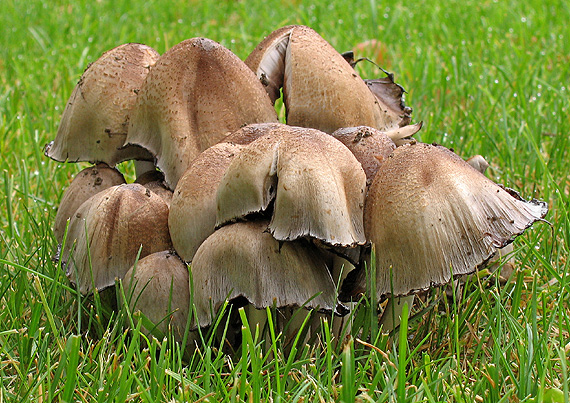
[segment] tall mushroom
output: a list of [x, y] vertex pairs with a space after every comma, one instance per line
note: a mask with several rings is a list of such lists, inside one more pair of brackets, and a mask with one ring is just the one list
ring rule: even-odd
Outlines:
[[126, 138], [132, 108], [137, 98], [137, 94], [150, 69], [158, 59], [159, 55], [154, 49], [142, 44], [127, 43], [106, 52], [86, 69], [72, 93], [63, 113], [56, 139], [45, 146], [45, 155], [57, 161], [63, 162], [67, 161], [74, 162], [82, 161], [103, 162], [112, 166], [122, 161], [131, 159], [152, 161], [153, 156], [139, 146], [123, 147]]
[[267, 122], [277, 122], [277, 116], [267, 94], [255, 76], [240, 59], [227, 49], [214, 41], [204, 38], [194, 38], [183, 41], [166, 52], [158, 61], [147, 78], [139, 94], [129, 129], [127, 143], [142, 146], [156, 156], [157, 166], [165, 173], [165, 181], [170, 188], [174, 190], [178, 181], [198, 154], [221, 140], [228, 134], [247, 124]]
[[259, 44], [246, 60], [246, 64], [254, 71], [267, 90], [273, 101], [278, 97], [280, 87], [283, 86], [283, 98], [286, 109], [287, 123], [291, 125], [315, 128], [330, 134], [339, 128], [366, 125], [384, 131], [397, 128], [409, 122], [409, 116], [402, 110], [393, 108], [393, 104], [401, 102], [401, 95], [392, 101], [384, 101], [375, 96], [347, 61], [331, 45], [312, 29], [305, 26], [288, 26], [275, 31]]
[[[488, 262], [498, 249], [504, 247], [536, 221], [542, 219], [548, 210], [546, 204], [537, 200], [525, 201], [517, 194], [494, 183], [449, 150], [442, 147], [418, 143], [397, 148], [383, 164], [369, 189], [365, 210], [365, 227], [367, 238], [376, 248], [376, 290], [372, 290], [379, 297], [390, 294], [397, 297], [410, 295], [417, 291], [447, 283], [451, 277], [470, 273]], [[366, 273], [362, 270], [343, 285], [343, 297], [364, 291], [366, 282]]]

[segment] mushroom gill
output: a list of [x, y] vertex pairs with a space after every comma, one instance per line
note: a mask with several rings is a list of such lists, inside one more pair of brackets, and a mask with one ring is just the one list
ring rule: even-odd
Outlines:
[[199, 248], [193, 260], [191, 267], [194, 289], [194, 302], [196, 307], [197, 325], [202, 327], [210, 325], [215, 314], [224, 301], [243, 297], [258, 309], [269, 307], [303, 307], [328, 312], [344, 311], [337, 303], [336, 289], [321, 251], [304, 240], [291, 242], [278, 242], [266, 230], [268, 223], [264, 221], [235, 223], [216, 230]]

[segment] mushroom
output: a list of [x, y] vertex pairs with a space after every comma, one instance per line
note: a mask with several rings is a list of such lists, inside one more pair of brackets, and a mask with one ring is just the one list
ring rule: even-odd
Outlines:
[[[340, 128], [364, 125], [373, 127], [383, 131], [397, 128], [409, 122], [409, 116], [405, 116], [389, 107], [375, 97], [364, 82], [345, 59], [332, 46], [313, 30], [305, 26], [282, 27], [262, 41], [246, 60], [246, 64], [253, 70], [264, 85], [273, 100], [277, 98], [279, 88], [283, 86], [283, 96], [287, 117], [287, 125], [309, 127], [330, 133]], [[402, 102], [400, 97], [393, 102]]]
[[[189, 271], [185, 263], [174, 253], [170, 251], [161, 251], [149, 255], [141, 259], [125, 274], [123, 282], [128, 305], [132, 312], [139, 311], [158, 328], [161, 333], [166, 334], [170, 328], [176, 341], [183, 342], [190, 309]], [[189, 345], [195, 340], [189, 334]], [[148, 333], [152, 333], [153, 329], [143, 329]]]
[[272, 205], [269, 230], [276, 239], [284, 241], [307, 237], [319, 239], [330, 245], [351, 246], [365, 243], [362, 218], [366, 177], [358, 161], [343, 144], [331, 136], [317, 130], [281, 125], [269, 134], [261, 137], [249, 144], [231, 162], [219, 185], [217, 196], [217, 227], [242, 218], [249, 214], [266, 211]]
[[327, 312], [345, 313], [345, 308], [337, 303], [336, 289], [322, 254], [320, 250], [304, 240], [289, 242], [279, 242], [266, 232], [268, 221], [251, 221], [231, 224], [217, 230], [202, 243], [195, 255], [191, 267], [194, 289], [194, 301], [197, 317], [197, 325], [204, 327], [212, 324], [212, 318], [224, 301], [243, 297], [258, 310], [268, 307], [302, 307]]
[[241, 60], [230, 51], [214, 41], [204, 38], [194, 38], [183, 41], [162, 55], [146, 79], [140, 91], [130, 124], [127, 143], [142, 146], [155, 155], [157, 166], [164, 172], [166, 185], [173, 190], [178, 181], [199, 153], [223, 139], [226, 135], [247, 124], [266, 122], [277, 122], [276, 113], [267, 94], [255, 76]]
[[138, 184], [122, 184], [98, 193], [83, 203], [70, 220], [66, 243], [61, 255], [62, 262], [66, 268], [66, 274], [72, 284], [76, 285], [80, 292], [85, 295], [96, 289], [100, 291], [115, 284], [115, 279], [122, 279], [124, 275], [134, 263], [140, 250], [140, 258], [155, 252], [166, 250], [172, 247], [167, 225], [168, 207], [159, 196]]
[[75, 213], [81, 204], [94, 195], [110, 187], [126, 183], [123, 175], [117, 170], [103, 163], [98, 164], [84, 169], [78, 173], [64, 193], [59, 206], [55, 219], [54, 230], [53, 228], [55, 238], [59, 245], [62, 243], [66, 230], [67, 222]]
[[[536, 221], [542, 219], [547, 211], [547, 204], [536, 200], [525, 201], [515, 192], [497, 185], [449, 150], [437, 145], [418, 144], [399, 147], [386, 159], [369, 189], [365, 209], [365, 228], [367, 239], [375, 246], [376, 290], [377, 298], [390, 294], [396, 297], [410, 295], [415, 292], [446, 283], [453, 277], [470, 273], [485, 265], [498, 249], [504, 247]], [[366, 273], [362, 270], [351, 273], [343, 286], [341, 298], [345, 299], [365, 290]]]
[[177, 252], [184, 261], [191, 262], [196, 251], [203, 241], [214, 232], [216, 220], [216, 195], [219, 184], [228, 166], [236, 155], [240, 152], [243, 146], [227, 143], [219, 143], [209, 148], [199, 155], [178, 182], [170, 207], [169, 222], [169, 227], [174, 247]]
[[132, 108], [136, 100], [138, 91], [149, 71], [159, 57], [158, 53], [150, 47], [140, 44], [128, 43], [108, 51], [86, 69], [72, 93], [64, 111], [55, 140], [46, 145], [44, 151], [46, 156], [60, 162], [71, 161], [75, 162], [79, 161], [102, 162], [112, 166], [122, 161], [131, 159], [152, 160], [152, 156], [145, 150], [138, 146], [123, 147], [126, 137]]

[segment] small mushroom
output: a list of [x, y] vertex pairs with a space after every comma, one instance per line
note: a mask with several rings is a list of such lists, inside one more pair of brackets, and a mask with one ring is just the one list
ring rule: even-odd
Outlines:
[[204, 241], [196, 253], [191, 268], [194, 287], [194, 303], [196, 307], [197, 325], [204, 327], [212, 324], [212, 318], [224, 301], [242, 297], [258, 309], [269, 307], [304, 307], [326, 312], [344, 313], [344, 307], [337, 304], [336, 289], [321, 251], [306, 241], [280, 242], [274, 239], [266, 230], [268, 223], [264, 221], [235, 223], [219, 229]]
[[69, 186], [65, 191], [62, 198], [56, 215], [54, 227], [54, 235], [58, 244], [62, 243], [68, 220], [75, 215], [76, 210], [87, 200], [94, 195], [108, 188], [125, 183], [123, 175], [117, 170], [103, 163], [98, 164], [84, 169], [77, 174]]
[[226, 135], [247, 124], [277, 121], [276, 113], [267, 94], [255, 76], [241, 60], [230, 51], [214, 41], [204, 38], [194, 38], [183, 41], [162, 55], [149, 74], [142, 87], [132, 114], [127, 143], [142, 146], [155, 155], [157, 166], [164, 172], [166, 185], [173, 190], [178, 181], [199, 153], [223, 139]]
[[96, 289], [100, 291], [115, 284], [115, 279], [121, 279], [134, 263], [140, 250], [140, 258], [155, 252], [171, 249], [172, 245], [168, 231], [168, 206], [159, 196], [138, 184], [122, 184], [98, 193], [83, 203], [78, 209], [70, 221], [65, 247], [61, 254], [62, 263], [66, 268], [66, 274], [72, 284], [76, 285], [80, 292], [85, 295]]
[[[187, 266], [175, 253], [168, 251], [161, 251], [149, 255], [139, 260], [124, 276], [123, 283], [128, 304], [132, 312], [141, 311], [164, 335], [171, 329], [176, 341], [183, 342], [190, 309], [189, 271]], [[152, 333], [152, 329], [143, 329], [148, 333]], [[189, 345], [194, 339], [189, 335]]]
[[365, 243], [362, 222], [362, 218], [366, 177], [358, 161], [343, 144], [331, 136], [317, 130], [282, 125], [270, 133], [257, 139], [247, 146], [233, 159], [219, 185], [217, 196], [217, 227], [242, 218], [249, 214], [263, 212], [272, 206], [269, 230], [277, 240], [292, 240], [304, 237], [317, 238], [330, 245], [351, 246]]
[[367, 186], [369, 186], [382, 162], [391, 154], [396, 147], [395, 143], [384, 133], [372, 128], [365, 126], [338, 129], [331, 135], [340, 141], [351, 151], [362, 166], [366, 175], [367, 181]]
[[[405, 296], [420, 290], [447, 283], [451, 277], [471, 273], [488, 262], [498, 249], [507, 245], [536, 221], [542, 219], [547, 211], [547, 204], [536, 200], [525, 201], [515, 192], [497, 185], [449, 150], [443, 147], [417, 143], [397, 148], [378, 172], [369, 190], [365, 210], [365, 227], [367, 238], [376, 247], [376, 292], [378, 297], [388, 295]], [[355, 285], [353, 278], [343, 285], [343, 295], [347, 296], [357, 290], [363, 291], [366, 279], [364, 271], [360, 271]]]
[[142, 44], [128, 43], [108, 51], [86, 69], [72, 93], [63, 113], [56, 139], [45, 146], [45, 155], [57, 161], [63, 162], [67, 161], [74, 162], [80, 161], [103, 162], [111, 166], [125, 160], [134, 159], [152, 160], [152, 156], [145, 150], [137, 146], [123, 147], [127, 134], [129, 118], [139, 90], [150, 69], [158, 59], [159, 55], [155, 50]]

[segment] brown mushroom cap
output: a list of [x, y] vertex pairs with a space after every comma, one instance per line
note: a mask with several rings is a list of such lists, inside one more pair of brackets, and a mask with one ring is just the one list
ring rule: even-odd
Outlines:
[[134, 263], [141, 247], [140, 258], [155, 252], [166, 250], [172, 247], [168, 230], [168, 206], [159, 196], [138, 184], [122, 184], [98, 193], [83, 203], [78, 209], [70, 221], [65, 247], [61, 254], [62, 262], [66, 267], [66, 274], [72, 283], [76, 285], [82, 294], [89, 294], [95, 288], [99, 290], [115, 285], [115, 278], [121, 279]]
[[362, 166], [366, 175], [368, 186], [371, 182], [384, 159], [388, 157], [396, 148], [395, 144], [385, 133], [373, 128], [365, 126], [343, 128], [332, 133], [332, 136], [342, 142], [355, 156]]
[[146, 45], [130, 43], [119, 46], [106, 52], [86, 69], [72, 93], [63, 113], [57, 135], [55, 140], [46, 145], [44, 152], [49, 157], [59, 162], [74, 161], [104, 162], [111, 166], [128, 159], [152, 159], [151, 155], [139, 146], [123, 147], [127, 134], [131, 110], [137, 98], [137, 93], [149, 71], [150, 67], [156, 62], [159, 56], [157, 52]]
[[125, 183], [123, 175], [117, 170], [101, 162], [95, 166], [89, 167], [79, 172], [65, 191], [62, 198], [55, 218], [54, 233], [57, 242], [61, 243], [63, 239], [68, 220], [74, 215], [81, 204], [96, 194], [111, 187]]
[[319, 249], [304, 241], [286, 242], [279, 242], [266, 232], [267, 221], [237, 223], [226, 226], [214, 232], [200, 247], [196, 253], [191, 268], [194, 287], [194, 300], [199, 327], [208, 326], [211, 322], [211, 312], [215, 313], [224, 301], [244, 297], [258, 309], [268, 307], [305, 306], [309, 308], [332, 312], [337, 310], [336, 290], [331, 276]]
[[[125, 294], [128, 300], [131, 311], [140, 310], [162, 333], [166, 333], [170, 327], [178, 343], [183, 340], [189, 313], [190, 303], [189, 276], [188, 267], [173, 252], [163, 251], [151, 254], [139, 260], [135, 266], [131, 267], [125, 275], [123, 282], [125, 289]], [[153, 329], [144, 329], [147, 333]]]
[[127, 143], [140, 145], [156, 155], [157, 165], [164, 173], [166, 183], [171, 189], [175, 188], [178, 181], [198, 154], [221, 140], [228, 134], [247, 124], [266, 122], [277, 122], [277, 116], [269, 98], [259, 81], [251, 71], [240, 59], [227, 49], [214, 41], [203, 38], [192, 38], [184, 41], [170, 49], [160, 58], [148, 76], [141, 90], [132, 116]]
[[382, 104], [372, 93], [367, 86], [350, 65], [332, 46], [313, 30], [305, 26], [288, 26], [277, 30], [260, 43], [248, 58], [246, 62], [265, 86], [273, 101], [278, 97], [278, 89], [283, 86], [283, 97], [287, 113], [287, 123], [291, 125], [315, 128], [330, 133], [340, 128], [364, 125], [374, 127], [380, 130], [388, 130], [396, 128], [403, 124], [403, 116]]
[[[404, 295], [448, 282], [452, 276], [471, 273], [490, 259], [498, 248], [504, 247], [536, 221], [542, 219], [548, 210], [546, 204], [535, 200], [529, 202], [522, 199], [514, 192], [497, 185], [449, 150], [442, 147], [418, 143], [397, 148], [378, 172], [369, 190], [365, 210], [365, 226], [367, 237], [376, 247], [376, 277], [377, 293], [379, 297], [386, 294]], [[359, 281], [362, 288], [365, 283], [364, 273], [361, 272]]]
[[190, 262], [201, 243], [214, 232], [216, 220], [216, 195], [219, 184], [227, 168], [233, 159], [241, 150], [243, 146], [227, 143], [219, 143], [209, 148], [199, 155], [178, 182], [170, 205], [169, 226], [173, 244], [176, 251], [184, 261]]
[[272, 217], [269, 230], [277, 240], [292, 240], [306, 236], [319, 239], [331, 245], [351, 246], [365, 242], [362, 223], [362, 218], [366, 178], [361, 166], [353, 155], [341, 142], [318, 130], [282, 125], [269, 134], [259, 138], [243, 149], [230, 164], [219, 186], [217, 197], [217, 227], [251, 213], [265, 211], [274, 199]]

